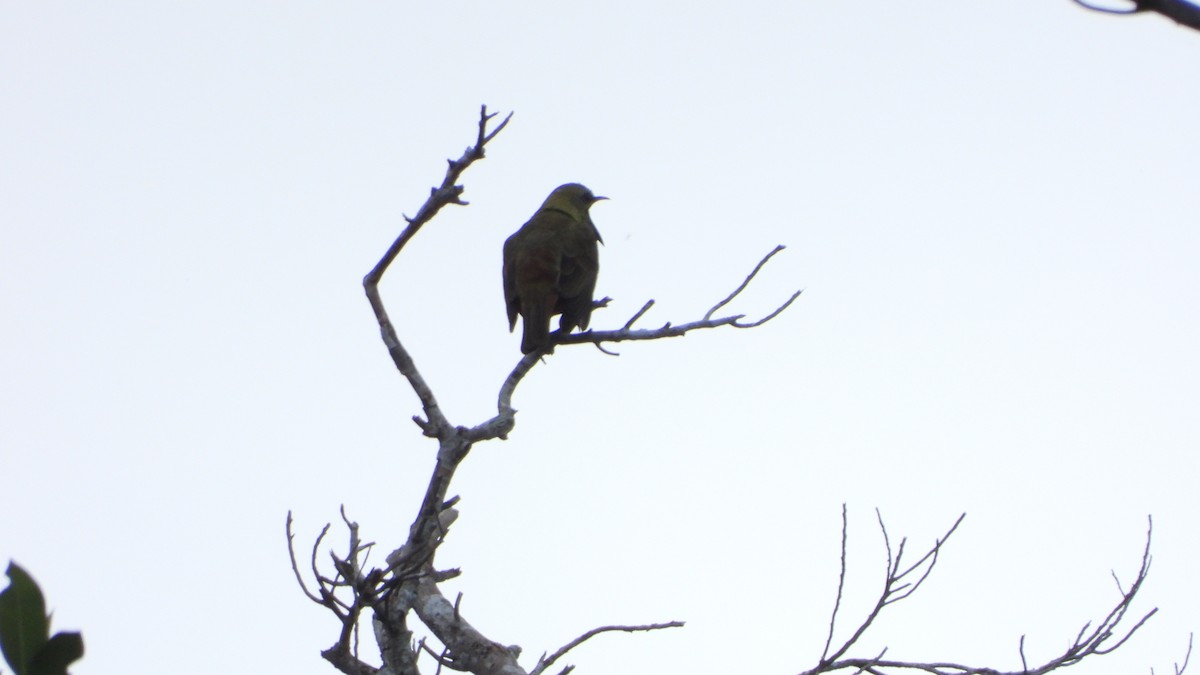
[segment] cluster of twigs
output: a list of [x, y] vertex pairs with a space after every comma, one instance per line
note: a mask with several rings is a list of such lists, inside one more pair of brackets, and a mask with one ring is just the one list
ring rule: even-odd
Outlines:
[[[993, 668], [945, 662], [916, 662], [885, 659], [886, 648], [872, 658], [844, 658], [846, 654], [873, 624], [885, 607], [908, 597], [917, 590], [928, 577], [936, 564], [942, 547], [963, 521], [965, 514], [961, 515], [949, 529], [921, 558], [906, 567], [902, 565], [906, 540], [902, 540], [894, 555], [887, 530], [880, 514], [876, 512], [887, 554], [887, 575], [881, 592], [874, 606], [849, 637], [831, 652], [845, 585], [847, 536], [848, 532], [846, 508], [843, 504], [842, 518], [841, 565], [837, 593], [824, 649], [817, 665], [800, 675], [814, 675], [852, 669], [854, 673], [868, 673], [872, 675], [887, 675], [894, 672], [915, 671], [932, 675], [1042, 675], [1077, 663], [1088, 657], [1111, 653], [1120, 647], [1157, 612], [1157, 608], [1152, 609], [1126, 629], [1121, 626], [1149, 571], [1152, 521], [1148, 528], [1141, 564], [1133, 584], [1126, 590], [1117, 582], [1121, 598], [1105, 617], [1094, 625], [1090, 621], [1084, 625], [1064, 652], [1040, 665], [1030, 668], [1025, 655], [1025, 636], [1021, 636], [1018, 649], [1021, 662], [1021, 670], [1005, 672]], [[1192, 643], [1190, 638], [1183, 664], [1175, 664], [1174, 675], [1183, 675], [1190, 658]]]

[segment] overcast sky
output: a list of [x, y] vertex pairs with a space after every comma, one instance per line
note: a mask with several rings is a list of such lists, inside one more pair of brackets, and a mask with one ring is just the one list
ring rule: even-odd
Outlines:
[[222, 2], [6, 2], [0, 13], [0, 561], [15, 558], [43, 584], [58, 628], [82, 629], [88, 650], [77, 675], [240, 672], [333, 673], [318, 654], [338, 636], [334, 617], [302, 597], [288, 566], [283, 521], [292, 508], [302, 549], [344, 506], [385, 553], [404, 541], [437, 449], [410, 421], [420, 405], [386, 355], [360, 281], [474, 135], [480, 103], [514, 118], [464, 180], [469, 207], [445, 210], [405, 251], [382, 288], [399, 332], [454, 424], [475, 425], [493, 414], [500, 383], [519, 358], [519, 334], [508, 334], [500, 282], [500, 247], [557, 184], [576, 180], [611, 198], [592, 211], [604, 239], [598, 293], [615, 301], [592, 318], [596, 328], [617, 328], [650, 297], [658, 301], [644, 325], [697, 320], [778, 243], [788, 246], [729, 310], [758, 317], [803, 287], [803, 297], [778, 319], [754, 331], [714, 330], [670, 341], [618, 345], [616, 359], [585, 345], [560, 349], [516, 391], [517, 426], [507, 441], [477, 445], [451, 488], [464, 499], [437, 563], [464, 571], [445, 591], [489, 638], [525, 648], [525, 665], [597, 624], [687, 620], [684, 630], [596, 639], [571, 655], [579, 673], [795, 673], [817, 662], [836, 586], [841, 503], [851, 513], [846, 633], [880, 586], [884, 561], [874, 508], [915, 553], [968, 513], [924, 588], [887, 612], [854, 655], [962, 662], [1018, 670], [1021, 634], [1031, 663], [1057, 655], [1085, 622], [1102, 618], [1138, 569], [1148, 514], [1154, 514], [1154, 568], [1133, 611], [1161, 610], [1129, 644], [1085, 672], [1169, 672], [1200, 623], [1200, 461], [1200, 242], [1196, 182], [1200, 174], [1200, 36], [1153, 15], [1124, 18], [1086, 12], [1067, 0], [678, 3]]

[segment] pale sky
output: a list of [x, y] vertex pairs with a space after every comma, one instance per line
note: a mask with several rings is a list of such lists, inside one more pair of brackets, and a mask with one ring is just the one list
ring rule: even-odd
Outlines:
[[592, 211], [604, 239], [598, 293], [615, 301], [592, 318], [595, 328], [617, 328], [650, 297], [658, 301], [644, 325], [696, 320], [778, 243], [789, 246], [730, 310], [757, 317], [804, 287], [795, 306], [763, 328], [617, 346], [618, 359], [586, 346], [561, 348], [516, 391], [517, 425], [509, 440], [476, 446], [451, 487], [462, 512], [437, 560], [464, 573], [444, 588], [475, 626], [498, 642], [523, 646], [525, 666], [598, 624], [687, 620], [683, 630], [597, 638], [570, 655], [578, 673], [796, 673], [816, 664], [836, 587], [841, 503], [851, 510], [846, 632], [880, 586], [884, 562], [874, 508], [916, 554], [967, 512], [926, 586], [885, 614], [854, 654], [1019, 669], [1019, 636], [1031, 662], [1049, 659], [1120, 599], [1109, 571], [1128, 584], [1138, 567], [1149, 513], [1155, 517], [1154, 566], [1133, 612], [1161, 610], [1124, 649], [1072, 672], [1170, 672], [1200, 623], [1200, 461], [1200, 239], [1195, 182], [1200, 173], [1200, 35], [1150, 14], [1129, 19], [1086, 12], [1067, 0], [672, 3], [8, 2], [0, 6], [0, 158], [0, 564], [15, 558], [44, 586], [57, 628], [82, 630], [88, 652], [76, 675], [239, 672], [334, 673], [318, 654], [336, 640], [338, 623], [299, 592], [288, 565], [283, 521], [292, 508], [302, 549], [343, 504], [383, 554], [404, 541], [437, 449], [410, 421], [420, 405], [386, 355], [360, 281], [473, 136], [480, 103], [515, 117], [464, 179], [469, 207], [446, 210], [411, 243], [382, 287], [402, 337], [454, 424], [475, 425], [493, 414], [499, 384], [519, 359], [519, 334], [508, 334], [500, 283], [500, 247], [557, 184], [576, 180], [611, 198]]

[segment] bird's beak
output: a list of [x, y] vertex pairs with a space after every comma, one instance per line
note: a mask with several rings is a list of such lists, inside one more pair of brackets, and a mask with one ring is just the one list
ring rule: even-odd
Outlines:
[[593, 203], [604, 200], [609, 200], [609, 198], [604, 196], [593, 196]]

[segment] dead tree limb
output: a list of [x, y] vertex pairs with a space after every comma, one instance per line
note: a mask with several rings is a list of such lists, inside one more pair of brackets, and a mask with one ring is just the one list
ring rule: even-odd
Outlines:
[[[909, 596], [927, 579], [937, 561], [940, 550], [962, 521], [966, 514], [961, 515], [945, 534], [916, 562], [906, 567], [901, 564], [906, 540], [902, 540], [894, 556], [886, 528], [881, 517], [877, 515], [887, 554], [887, 573], [882, 591], [875, 605], [849, 638], [830, 654], [842, 598], [846, 565], [845, 558], [847, 531], [846, 511], [843, 505], [842, 558], [838, 589], [824, 650], [816, 666], [801, 675], [815, 675], [846, 670], [874, 675], [885, 675], [907, 671], [924, 673], [928, 675], [1043, 675], [1078, 663], [1086, 658], [1110, 653], [1122, 646], [1157, 612], [1157, 608], [1152, 609], [1128, 626], [1126, 615], [1149, 572], [1152, 521], [1148, 529], [1140, 568], [1131, 586], [1126, 590], [1118, 583], [1121, 598], [1105, 617], [1096, 624], [1086, 623], [1065, 651], [1043, 664], [1030, 668], [1027, 663], [1024, 650], [1025, 636], [1021, 636], [1018, 649], [1021, 665], [1021, 670], [1003, 671], [993, 668], [946, 662], [916, 662], [883, 659], [887, 649], [872, 658], [842, 658], [874, 623], [884, 608]], [[1183, 666], [1175, 665], [1175, 675], [1182, 675], [1190, 658], [1191, 639]]]
[[440, 409], [432, 391], [417, 369], [410, 355], [401, 343], [380, 297], [378, 285], [383, 275], [407, 243], [446, 205], [468, 205], [461, 198], [464, 188], [457, 183], [463, 172], [476, 161], [484, 158], [484, 147], [511, 121], [511, 113], [490, 131], [487, 126], [497, 114], [487, 114], [486, 107], [482, 105], [475, 145], [468, 147], [460, 158], [447, 160], [449, 167], [441, 185], [431, 188], [429, 196], [412, 218], [405, 216], [407, 225], [376, 265], [362, 280], [369, 303], [379, 324], [383, 341], [398, 370], [404, 375], [420, 400], [425, 412], [425, 420], [414, 418], [427, 435], [435, 436], [450, 426]]
[[[438, 440], [437, 462], [405, 543], [386, 556], [385, 567], [368, 569], [364, 558], [371, 545], [361, 543], [358, 525], [342, 514], [350, 536], [346, 554], [330, 554], [333, 575], [321, 573], [317, 552], [330, 526], [323, 528], [314, 545], [309, 567], [317, 589], [310, 590], [296, 560], [291, 513], [286, 526], [293, 571], [306, 597], [330, 611], [342, 625], [337, 641], [321, 654], [341, 672], [353, 675], [380, 673], [418, 675], [418, 660], [423, 652], [434, 660], [439, 671], [444, 667], [484, 675], [527, 675], [518, 662], [521, 647], [504, 645], [485, 636], [465, 619], [458, 601], [452, 603], [440, 592], [439, 583], [458, 574], [458, 570], [437, 570], [433, 564], [435, 553], [458, 514], [454, 507], [458, 498], [449, 496], [449, 487], [456, 470], [476, 442], [506, 437], [516, 422], [511, 399], [517, 385], [539, 360], [539, 354], [523, 358], [501, 385], [497, 416], [471, 428], [452, 424], [441, 410], [436, 397], [403, 344], [379, 295], [379, 281], [407, 244], [445, 205], [465, 205], [458, 180], [469, 166], [484, 157], [485, 146], [505, 127], [512, 115], [491, 126], [495, 116], [482, 107], [474, 145], [449, 163], [445, 177], [411, 218], [405, 216], [406, 226], [362, 283], [391, 360], [418, 397], [424, 414], [413, 418], [425, 436]], [[685, 326], [683, 332], [696, 328], [729, 325], [745, 328], [760, 325], [787, 308], [796, 296], [759, 322], [743, 323], [740, 315], [712, 320], [711, 314], [741, 292], [761, 267], [780, 247], [767, 256], [735, 292], [715, 306], [705, 319]], [[368, 608], [373, 615], [374, 634], [384, 663], [376, 668], [358, 657], [357, 639], [360, 617]], [[573, 647], [598, 633], [613, 631], [644, 631], [679, 626], [680, 622], [631, 626], [605, 626], [588, 632], [534, 667], [538, 674]], [[414, 639], [408, 621], [414, 614], [444, 646], [439, 654]], [[648, 339], [652, 337], [608, 332], [595, 339], [577, 341]], [[639, 313], [623, 329], [628, 334]], [[658, 338], [676, 334], [660, 330]]]
[[[801, 294], [803, 290], [797, 290], [785, 301], [764, 317], [748, 322], [743, 321], [746, 315], [736, 314], [713, 318], [715, 313], [742, 293], [768, 261], [786, 247], [779, 245], [765, 255], [734, 291], [711, 307], [700, 320], [673, 325], [669, 322], [656, 329], [633, 329], [633, 325], [656, 303], [653, 299], [646, 302], [621, 328], [612, 330], [590, 330], [585, 332], [564, 334], [556, 330], [551, 336], [553, 345], [593, 344], [610, 355], [614, 353], [605, 349], [603, 344], [610, 342], [639, 341], [679, 337], [696, 330], [730, 326], [737, 328], [753, 328], [763, 325], [787, 309]], [[512, 398], [517, 385], [548, 352], [535, 352], [524, 356], [502, 384], [498, 398], [498, 415], [467, 432], [475, 440], [505, 438], [514, 425], [515, 410], [512, 406]], [[606, 306], [610, 299], [605, 298], [596, 302], [597, 307]]]
[[[803, 290], [797, 290], [784, 302], [767, 315], [755, 321], [745, 322], [743, 313], [714, 318], [716, 312], [740, 295], [772, 257], [787, 247], [779, 245], [763, 257], [735, 290], [711, 307], [701, 319], [673, 326], [669, 321], [660, 328], [634, 330], [633, 326], [655, 303], [654, 299], [648, 301], [618, 330], [594, 330], [563, 335], [557, 332], [553, 335], [555, 344], [569, 344], [590, 343], [600, 346], [606, 342], [649, 340], [682, 336], [693, 330], [730, 326], [737, 328], [751, 328], [763, 325], [787, 309], [801, 294]], [[605, 303], [607, 298], [599, 302]]]

